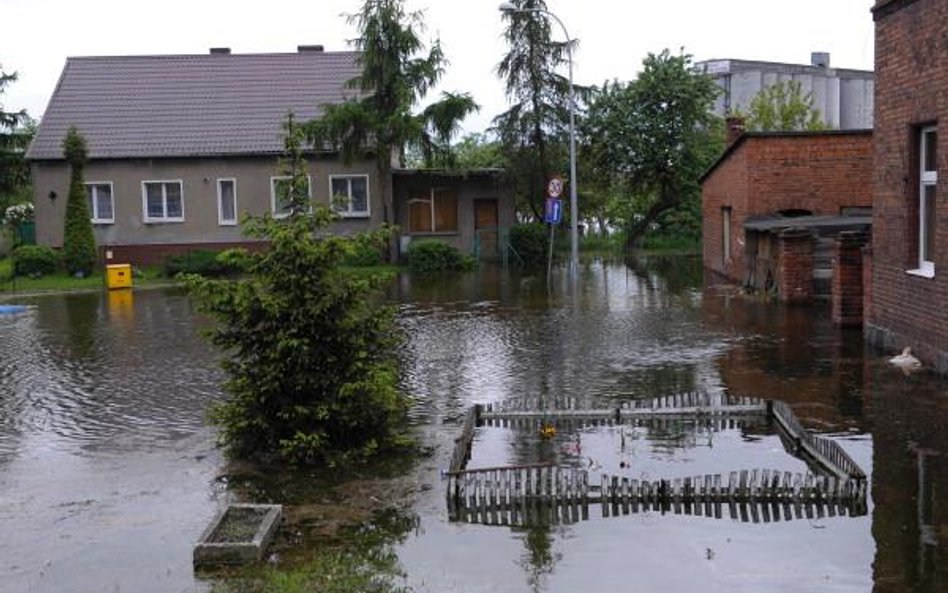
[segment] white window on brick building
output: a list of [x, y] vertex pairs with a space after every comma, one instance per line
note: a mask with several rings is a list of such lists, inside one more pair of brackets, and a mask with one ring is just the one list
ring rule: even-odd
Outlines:
[[112, 186], [112, 182], [86, 182], [85, 186], [90, 217], [93, 224], [110, 224], [114, 223], [114, 206]]
[[935, 126], [920, 128], [919, 135], [919, 150], [918, 241], [918, 269], [912, 271], [924, 276], [931, 277], [935, 274], [934, 261], [936, 230], [937, 144], [937, 134]]

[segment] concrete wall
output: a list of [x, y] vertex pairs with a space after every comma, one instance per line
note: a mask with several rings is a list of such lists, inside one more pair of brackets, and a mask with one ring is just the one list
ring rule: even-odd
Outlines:
[[[872, 135], [868, 132], [833, 132], [827, 133], [773, 134], [749, 134], [738, 140], [705, 178], [702, 185], [703, 250], [705, 268], [732, 282], [743, 283], [748, 272], [743, 224], [749, 216], [775, 214], [783, 210], [806, 210], [817, 215], [839, 215], [843, 207], [864, 207], [872, 205]], [[731, 207], [731, 259], [723, 261], [722, 212], [724, 207]]]
[[[496, 199], [498, 207], [498, 226], [509, 229], [515, 222], [515, 211], [513, 195], [501, 182], [497, 177], [490, 175], [452, 176], [433, 175], [419, 173], [412, 175], [396, 175], [394, 184], [395, 208], [397, 212], [396, 224], [400, 227], [401, 244], [405, 247], [413, 240], [425, 238], [434, 238], [452, 245], [466, 253], [473, 253], [475, 244], [475, 234], [474, 201], [482, 199]], [[457, 232], [441, 233], [410, 233], [408, 200], [419, 195], [427, 195], [432, 187], [453, 187], [457, 197], [457, 216], [458, 228]]]
[[[876, 22], [876, 80], [874, 158], [874, 206], [871, 307], [868, 312], [867, 338], [878, 345], [897, 349], [909, 344], [924, 362], [948, 373], [948, 265], [948, 210], [944, 188], [948, 186], [948, 81], [948, 63], [945, 59], [945, 32], [948, 28], [948, 4], [942, 0], [918, 0], [914, 2], [891, 1], [878, 3], [874, 14]], [[933, 277], [924, 277], [908, 272], [918, 267], [918, 128], [934, 123], [938, 126], [937, 166], [939, 179], [936, 202], [936, 234]]]
[[824, 122], [830, 129], [867, 129], [873, 127], [874, 78], [872, 72], [801, 65], [737, 60], [720, 60], [696, 64], [699, 69], [706, 68], [722, 91], [713, 108], [715, 114], [723, 117], [737, 111], [747, 111], [751, 101], [762, 89], [778, 82], [799, 81], [803, 93], [812, 93], [814, 107], [820, 110]]
[[[209, 248], [240, 243], [246, 240], [239, 226], [219, 224], [217, 179], [235, 178], [238, 214], [260, 215], [271, 211], [270, 177], [279, 175], [277, 157], [232, 157], [212, 159], [133, 159], [89, 162], [84, 172], [85, 182], [112, 182], [114, 223], [93, 225], [99, 247], [122, 246], [205, 245]], [[69, 167], [63, 162], [41, 162], [33, 162], [34, 197], [38, 243], [58, 247], [62, 245], [64, 219], [68, 193]], [[335, 225], [334, 232], [357, 232], [381, 224], [384, 210], [378, 175], [373, 162], [362, 162], [347, 166], [336, 160], [311, 160], [310, 165], [311, 191], [316, 203], [329, 204], [329, 176], [336, 174], [369, 174], [369, 217], [345, 219]], [[180, 222], [145, 222], [142, 182], [148, 180], [182, 180], [184, 220]], [[56, 198], [50, 199], [51, 192], [55, 192]]]

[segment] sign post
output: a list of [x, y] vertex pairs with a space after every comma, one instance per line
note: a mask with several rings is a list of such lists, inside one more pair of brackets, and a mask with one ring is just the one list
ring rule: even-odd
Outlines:
[[562, 201], [560, 198], [563, 188], [563, 180], [558, 177], [554, 177], [549, 180], [547, 187], [547, 197], [545, 203], [545, 210], [544, 221], [550, 225], [550, 236], [548, 252], [548, 282], [551, 278], [553, 249], [554, 244], [555, 228], [562, 220]]

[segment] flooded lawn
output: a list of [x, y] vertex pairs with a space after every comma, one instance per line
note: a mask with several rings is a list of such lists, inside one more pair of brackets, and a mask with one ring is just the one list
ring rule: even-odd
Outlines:
[[[28, 312], [0, 317], [0, 536], [0, 591], [206, 591], [216, 577], [193, 574], [190, 549], [211, 517], [229, 500], [285, 503], [290, 522], [279, 548], [279, 562], [289, 562], [341, 532], [328, 526], [377, 531], [406, 574], [405, 584], [417, 591], [870, 591], [942, 591], [948, 589], [948, 434], [948, 385], [927, 373], [908, 377], [886, 366], [882, 355], [865, 351], [859, 331], [838, 331], [822, 307], [788, 308], [702, 287], [699, 260], [670, 257], [626, 265], [594, 263], [584, 267], [577, 286], [558, 275], [553, 281], [487, 268], [468, 275], [439, 281], [398, 279], [388, 292], [408, 337], [404, 346], [405, 388], [416, 398], [411, 419], [433, 454], [413, 463], [360, 471], [357, 480], [329, 489], [320, 473], [268, 475], [267, 469], [227, 466], [214, 447], [214, 434], [203, 422], [207, 406], [221, 396], [215, 354], [195, 332], [198, 321], [186, 297], [175, 291], [139, 291], [130, 296], [97, 294], [24, 299]], [[870, 476], [869, 514], [763, 522], [652, 512], [605, 518], [594, 510], [586, 522], [515, 527], [449, 522], [442, 476], [469, 405], [531, 397], [549, 406], [609, 407], [657, 395], [696, 392], [786, 400], [806, 426], [836, 440]], [[715, 427], [680, 420], [660, 425], [563, 429], [548, 439], [531, 430], [486, 426], [477, 429], [470, 467], [555, 461], [634, 478], [686, 476], [758, 468], [806, 471], [765, 423]]]

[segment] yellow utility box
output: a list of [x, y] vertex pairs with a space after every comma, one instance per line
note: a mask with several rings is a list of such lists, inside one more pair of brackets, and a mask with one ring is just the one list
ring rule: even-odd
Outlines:
[[111, 290], [113, 289], [132, 288], [132, 272], [130, 264], [111, 264], [106, 266], [106, 278], [107, 288]]

